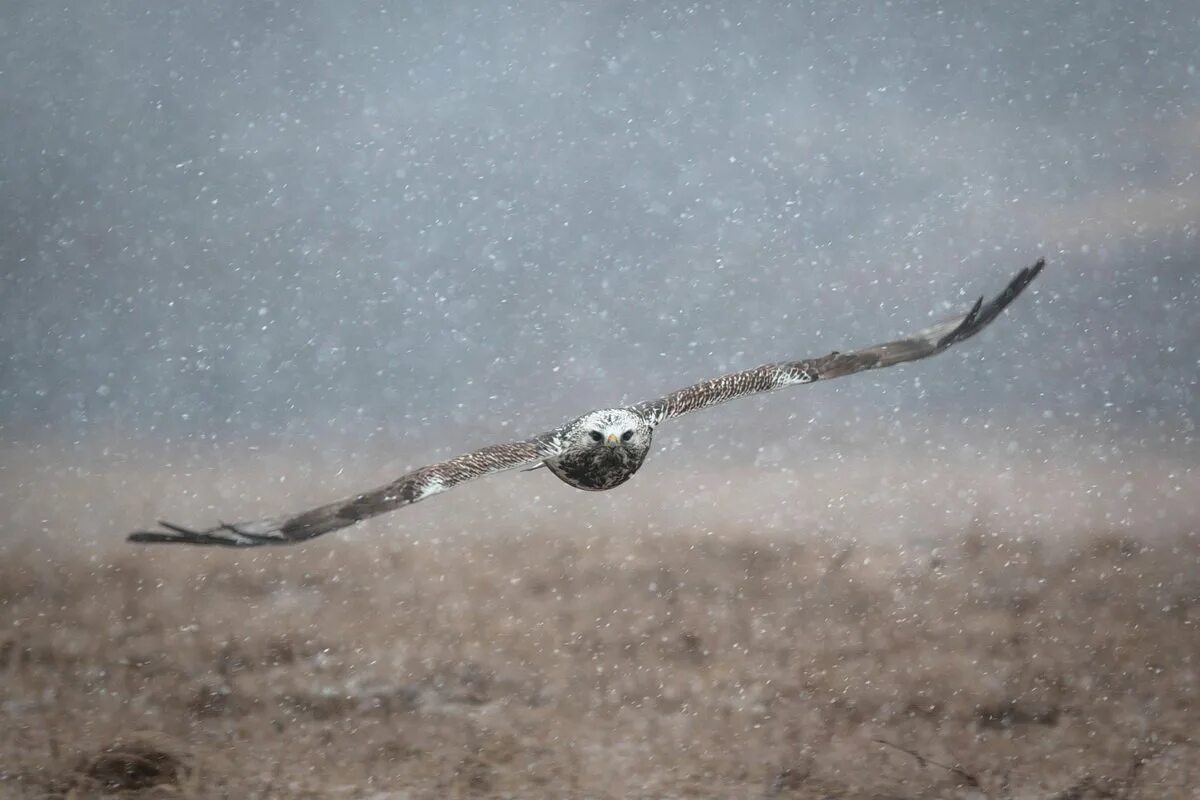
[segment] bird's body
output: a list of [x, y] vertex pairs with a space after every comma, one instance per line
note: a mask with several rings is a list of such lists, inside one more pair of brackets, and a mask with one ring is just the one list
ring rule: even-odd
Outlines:
[[976, 334], [999, 315], [1035, 278], [1045, 264], [1041, 261], [1019, 273], [1000, 295], [985, 305], [982, 298], [965, 314], [888, 343], [806, 360], [775, 362], [713, 378], [684, 388], [657, 399], [627, 407], [595, 410], [552, 430], [520, 441], [491, 445], [408, 473], [382, 487], [298, 514], [193, 530], [162, 521], [163, 530], [134, 532], [130, 541], [242, 546], [291, 543], [306, 540], [426, 498], [478, 477], [511, 469], [543, 465], [569, 486], [590, 491], [606, 491], [627, 482], [645, 462], [656, 426], [667, 420], [744, 396], [815, 382], [928, 357]]
[[645, 416], [628, 409], [619, 408], [594, 411], [577, 419], [565, 426], [562, 454], [543, 461], [550, 471], [566, 483], [576, 488], [593, 491], [599, 491], [611, 489], [627, 481], [643, 464], [651, 444], [652, 430]]

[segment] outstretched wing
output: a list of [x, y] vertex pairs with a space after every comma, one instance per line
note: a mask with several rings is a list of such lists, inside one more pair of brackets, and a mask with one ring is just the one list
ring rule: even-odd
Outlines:
[[180, 543], [239, 547], [295, 543], [352, 525], [357, 522], [419, 501], [470, 480], [494, 473], [528, 465], [559, 454], [558, 434], [556, 430], [524, 441], [493, 445], [438, 463], [419, 468], [386, 485], [341, 501], [318, 507], [298, 514], [233, 524], [224, 523], [197, 531], [160, 520], [162, 530], [134, 532], [127, 537], [129, 541], [147, 543]]
[[981, 296], [968, 313], [935, 325], [904, 338], [845, 353], [835, 352], [823, 357], [799, 361], [776, 362], [722, 376], [678, 390], [659, 399], [635, 405], [634, 409], [645, 416], [653, 426], [667, 419], [751, 394], [774, 391], [788, 386], [815, 382], [928, 357], [976, 334], [992, 321], [1022, 292], [1044, 267], [1044, 259], [1040, 259], [1033, 265], [1021, 270], [1000, 295], [986, 304]]

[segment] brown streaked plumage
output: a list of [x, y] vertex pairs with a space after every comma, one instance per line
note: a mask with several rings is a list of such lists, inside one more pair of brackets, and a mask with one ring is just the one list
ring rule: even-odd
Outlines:
[[129, 541], [241, 546], [293, 543], [309, 539], [416, 502], [475, 478], [524, 466], [545, 466], [568, 485], [587, 490], [606, 490], [624, 483], [640, 468], [649, 450], [654, 430], [662, 421], [745, 396], [886, 367], [931, 356], [978, 333], [1001, 313], [1044, 268], [1044, 259], [1021, 271], [996, 298], [986, 303], [981, 297], [969, 312], [901, 339], [848, 352], [806, 360], [776, 362], [724, 375], [678, 390], [658, 399], [623, 408], [592, 411], [549, 432], [525, 440], [490, 446], [413, 471], [382, 487], [298, 514], [194, 530], [163, 521], [161, 530], [130, 533]]

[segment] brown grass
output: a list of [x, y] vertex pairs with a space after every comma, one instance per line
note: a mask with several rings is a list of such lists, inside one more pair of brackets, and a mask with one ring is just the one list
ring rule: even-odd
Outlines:
[[375, 528], [294, 548], [243, 552], [82, 544], [72, 536], [7, 534], [0, 544], [0, 796], [455, 798], [728, 798], [1185, 798], [1200, 792], [1200, 533], [1185, 523], [1139, 532], [1102, 530], [1061, 542], [978, 519], [918, 543], [864, 539], [855, 531], [737, 527], [709, 530], [585, 525], [576, 520], [537, 528], [389, 538]]

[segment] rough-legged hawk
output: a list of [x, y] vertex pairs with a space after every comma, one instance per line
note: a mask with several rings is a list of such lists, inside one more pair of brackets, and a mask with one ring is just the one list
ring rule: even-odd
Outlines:
[[161, 521], [162, 530], [132, 532], [129, 541], [235, 546], [286, 544], [307, 540], [429, 497], [476, 478], [514, 468], [543, 465], [570, 486], [587, 490], [608, 490], [625, 482], [640, 468], [650, 448], [653, 432], [663, 421], [739, 397], [842, 376], [928, 357], [976, 334], [998, 316], [1043, 269], [1044, 259], [1019, 272], [1001, 294], [986, 304], [982, 297], [967, 313], [892, 342], [806, 360], [776, 362], [717, 377], [629, 407], [592, 411], [555, 429], [521, 441], [491, 445], [448, 460], [416, 469], [381, 487], [297, 514], [194, 530]]

